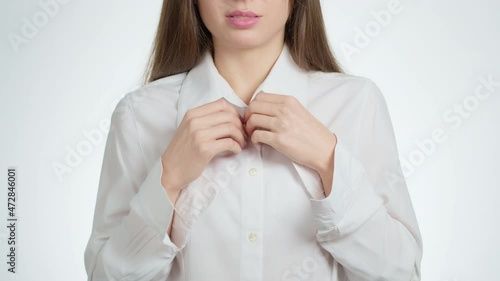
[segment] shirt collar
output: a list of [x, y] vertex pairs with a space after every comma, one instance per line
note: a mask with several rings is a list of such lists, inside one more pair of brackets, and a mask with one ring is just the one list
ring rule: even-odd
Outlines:
[[[247, 106], [235, 93], [228, 83], [220, 74], [214, 64], [210, 51], [206, 51], [203, 55], [200, 62], [188, 72], [181, 88], [178, 104], [176, 128], [179, 126], [186, 112], [191, 109], [216, 100], [222, 97], [235, 106], [242, 117]], [[307, 72], [302, 69], [296, 64], [291, 56], [288, 46], [285, 44], [279, 56], [268, 75], [254, 93], [251, 99], [251, 102], [260, 90], [270, 93], [294, 96], [305, 108], [307, 101], [306, 91], [307, 87]]]

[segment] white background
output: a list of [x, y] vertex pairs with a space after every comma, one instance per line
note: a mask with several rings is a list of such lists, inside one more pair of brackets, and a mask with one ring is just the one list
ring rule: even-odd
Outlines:
[[[139, 85], [158, 19], [161, 1], [97, 0], [59, 0], [58, 8], [47, 14], [37, 0], [2, 0], [0, 7], [0, 96], [0, 219], [0, 280], [86, 280], [83, 253], [90, 233], [106, 134], [100, 130], [99, 123], [108, 121], [118, 99]], [[495, 86], [487, 97], [479, 99], [473, 95], [482, 77], [500, 82], [500, 2], [491, 0], [466, 1], [394, 0], [349, 1], [323, 0], [323, 11], [332, 46], [348, 73], [368, 77], [377, 83], [384, 93], [392, 118], [402, 163], [407, 163], [405, 173], [424, 241], [423, 281], [499, 280], [500, 248], [498, 237], [500, 214], [496, 207], [500, 193], [498, 180], [500, 151], [500, 86]], [[18, 168], [17, 209], [18, 222], [17, 275], [7, 274], [6, 259], [7, 242], [6, 169], [13, 166]], [[54, 163], [69, 166], [66, 157], [83, 144], [91, 144], [90, 149], [69, 171], [58, 177], [53, 168]], [[445, 137], [438, 143], [430, 140], [434, 130], [442, 130]], [[382, 9], [392, 17], [378, 24], [375, 19]], [[429, 150], [419, 147], [418, 142], [434, 143], [435, 147]], [[360, 43], [358, 30], [368, 30], [370, 34]], [[460, 115], [454, 111], [465, 102], [464, 113]], [[26, 21], [40, 25], [28, 31]], [[24, 38], [22, 43], [12, 43], [12, 37]], [[95, 136], [92, 144], [87, 136], [90, 131]], [[399, 8], [387, 10], [391, 2]]]

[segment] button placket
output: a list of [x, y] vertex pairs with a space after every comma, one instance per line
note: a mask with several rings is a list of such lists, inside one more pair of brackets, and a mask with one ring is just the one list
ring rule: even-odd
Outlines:
[[261, 280], [263, 269], [263, 241], [262, 237], [263, 223], [263, 217], [264, 185], [262, 169], [261, 148], [258, 144], [249, 143], [248, 149], [243, 150], [248, 154], [247, 161], [243, 164], [247, 173], [243, 175], [241, 190], [241, 206], [242, 246], [242, 254], [241, 252], [242, 266], [241, 271], [242, 280]]

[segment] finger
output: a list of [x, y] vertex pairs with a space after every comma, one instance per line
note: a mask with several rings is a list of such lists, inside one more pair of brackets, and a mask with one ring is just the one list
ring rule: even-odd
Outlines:
[[269, 93], [261, 91], [255, 96], [254, 100], [271, 102], [272, 103], [283, 103], [286, 99], [290, 98], [294, 98], [293, 96], [281, 94]]
[[269, 145], [277, 149], [278, 150], [277, 144], [276, 140], [277, 134], [269, 131], [261, 130], [255, 130], [251, 136], [251, 139], [252, 143], [264, 143]]
[[186, 113], [190, 119], [194, 118], [198, 118], [215, 112], [224, 111], [228, 111], [232, 113], [237, 117], [240, 118], [240, 116], [236, 109], [227, 100], [223, 98], [219, 98], [221, 99], [216, 100], [195, 108], [188, 110]]
[[243, 122], [246, 122], [251, 115], [255, 113], [271, 116], [277, 116], [278, 114], [278, 109], [276, 104], [265, 101], [259, 101], [253, 100], [247, 108], [244, 114], [243, 118]]
[[242, 121], [232, 113], [228, 111], [219, 111], [211, 114], [196, 118], [191, 120], [195, 125], [197, 130], [205, 129], [213, 127], [217, 125], [225, 123], [229, 123], [233, 124], [238, 127], [242, 134], [247, 135], [243, 127]]
[[242, 148], [240, 146], [237, 142], [230, 138], [223, 138], [225, 139], [220, 139], [215, 141], [210, 144], [211, 148], [214, 153], [213, 155], [226, 151], [230, 151], [234, 153], [238, 153], [241, 152]]
[[202, 142], [211, 141], [224, 138], [231, 138], [237, 142], [241, 147], [245, 147], [246, 143], [245, 137], [238, 127], [231, 123], [223, 123], [210, 128], [204, 129], [196, 132], [196, 138], [199, 138], [199, 141]]
[[276, 121], [276, 117], [274, 117], [258, 114], [252, 114], [249, 119], [246, 123], [245, 128], [245, 130], [248, 136], [251, 136], [254, 132], [255, 130], [262, 129], [271, 131], [275, 131], [275, 129], [274, 125]]

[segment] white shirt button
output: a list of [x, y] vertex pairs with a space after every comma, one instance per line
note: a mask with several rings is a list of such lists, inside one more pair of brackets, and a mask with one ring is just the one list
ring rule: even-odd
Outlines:
[[251, 232], [248, 236], [249, 241], [252, 242], [256, 241], [257, 239], [257, 234], [255, 232]]
[[251, 176], [255, 176], [257, 174], [257, 170], [256, 168], [252, 168], [248, 170], [249, 175]]

